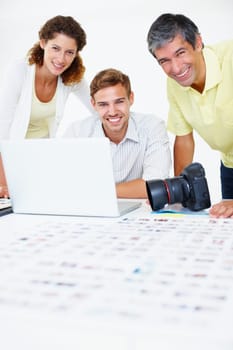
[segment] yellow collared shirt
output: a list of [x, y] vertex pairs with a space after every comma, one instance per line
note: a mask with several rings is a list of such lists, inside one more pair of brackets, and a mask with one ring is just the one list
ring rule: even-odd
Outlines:
[[167, 91], [169, 103], [168, 130], [175, 134], [180, 136], [185, 135], [195, 130], [209, 145], [213, 149], [220, 151], [224, 166], [233, 167], [233, 41], [226, 41], [214, 46], [208, 46], [203, 49], [203, 53], [206, 65], [206, 82], [204, 90], [201, 94], [190, 87], [183, 87], [171, 78], [167, 79]]

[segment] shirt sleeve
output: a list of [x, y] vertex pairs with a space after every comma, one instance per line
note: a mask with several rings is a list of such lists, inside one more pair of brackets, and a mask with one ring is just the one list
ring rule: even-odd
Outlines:
[[[181, 107], [178, 102], [177, 97], [178, 95], [180, 98], [180, 93], [176, 88], [172, 81], [168, 79], [167, 82], [167, 95], [169, 104], [169, 108], [167, 125], [167, 129], [172, 133], [178, 136], [181, 136], [186, 135], [192, 132], [194, 130], [191, 126], [186, 120], [183, 115]], [[186, 97], [184, 93], [182, 98], [185, 99]]]
[[77, 85], [76, 83], [72, 90], [75, 95], [87, 109], [91, 114], [94, 112], [93, 105], [92, 107], [90, 100], [91, 102], [90, 90], [87, 82], [86, 79], [83, 78]]
[[95, 115], [91, 115], [81, 120], [78, 120], [73, 122], [66, 128], [61, 136], [65, 138], [69, 138], [74, 137], [74, 138], [81, 137], [90, 137], [95, 136], [94, 134], [96, 122], [99, 121], [99, 118], [94, 116]]
[[171, 157], [170, 144], [169, 139], [164, 121], [156, 116], [152, 116], [148, 125], [148, 138], [143, 167], [143, 174], [142, 178], [145, 180], [156, 179], [163, 179], [168, 177], [170, 173], [171, 167]]
[[21, 94], [22, 86], [25, 76], [26, 64], [22, 61], [17, 62], [12, 62], [6, 67], [2, 80], [1, 78], [0, 95], [0, 139], [4, 139], [9, 138], [10, 128], [14, 119], [15, 113]]

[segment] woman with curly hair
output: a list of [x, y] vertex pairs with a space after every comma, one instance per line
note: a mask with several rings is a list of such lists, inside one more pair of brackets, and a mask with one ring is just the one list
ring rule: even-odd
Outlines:
[[[0, 139], [25, 138], [44, 138], [55, 137], [64, 113], [65, 104], [70, 93], [73, 92], [90, 111], [93, 112], [90, 102], [90, 97], [88, 85], [84, 78], [85, 68], [79, 53], [86, 44], [86, 35], [79, 23], [69, 16], [63, 16], [59, 15], [48, 20], [42, 27], [39, 32], [39, 40], [28, 52], [26, 59], [18, 60], [10, 65], [5, 75], [5, 80], [1, 82], [0, 101]], [[1, 178], [1, 163], [0, 165], [0, 176]], [[0, 178], [0, 189], [2, 183]]]

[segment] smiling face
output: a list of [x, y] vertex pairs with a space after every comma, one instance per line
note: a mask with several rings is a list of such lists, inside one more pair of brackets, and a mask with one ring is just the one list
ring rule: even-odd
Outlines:
[[76, 40], [64, 34], [58, 33], [53, 39], [46, 41], [44, 39], [40, 40], [40, 45], [43, 50], [44, 48], [44, 56], [43, 67], [47, 69], [51, 74], [57, 76], [62, 74], [72, 63], [76, 55], [77, 51], [77, 45]]
[[118, 143], [123, 139], [126, 133], [128, 127], [128, 123], [130, 112], [130, 107], [133, 102], [133, 95], [132, 91], [128, 97], [126, 89], [120, 82], [118, 84], [101, 89], [96, 92], [91, 100], [93, 106], [99, 115], [106, 136], [113, 142]]
[[194, 49], [179, 33], [173, 40], [168, 42], [160, 48], [154, 50], [154, 54], [158, 62], [161, 66], [164, 71], [169, 77], [173, 79], [179, 84], [183, 86], [191, 86], [198, 91], [202, 91], [204, 87], [205, 83], [205, 64], [204, 59], [202, 53], [202, 41], [200, 36], [197, 36], [195, 47]]

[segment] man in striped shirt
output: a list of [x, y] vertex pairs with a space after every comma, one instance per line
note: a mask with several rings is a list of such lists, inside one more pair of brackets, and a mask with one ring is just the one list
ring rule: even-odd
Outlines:
[[130, 109], [134, 99], [134, 95], [131, 89], [129, 77], [118, 70], [112, 68], [101, 71], [95, 76], [90, 85], [91, 102], [94, 108], [97, 113], [83, 120], [74, 122], [67, 130], [64, 135], [66, 137], [108, 137], [110, 141], [117, 195], [120, 198], [146, 198], [147, 196], [145, 181], [151, 179], [162, 179], [169, 176], [171, 165], [171, 158], [169, 140], [164, 121], [154, 115], [131, 112]]

